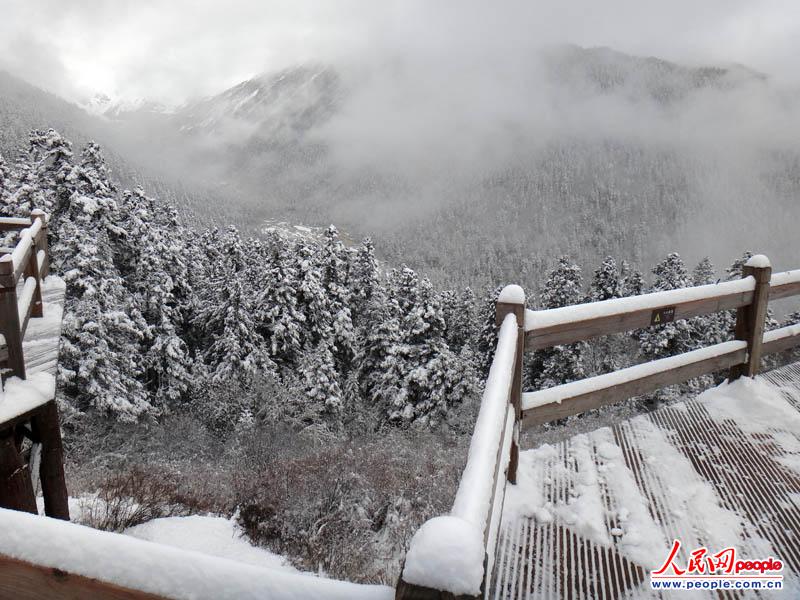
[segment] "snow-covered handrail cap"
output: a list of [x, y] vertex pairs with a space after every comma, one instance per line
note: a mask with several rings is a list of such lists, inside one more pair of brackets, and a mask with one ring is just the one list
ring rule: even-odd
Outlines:
[[504, 287], [500, 293], [497, 301], [501, 303], [518, 304], [525, 304], [525, 296], [524, 291], [521, 286], [513, 284]]
[[771, 267], [771, 263], [768, 257], [762, 254], [758, 254], [751, 257], [745, 264], [745, 266], [753, 268], [767, 268]]

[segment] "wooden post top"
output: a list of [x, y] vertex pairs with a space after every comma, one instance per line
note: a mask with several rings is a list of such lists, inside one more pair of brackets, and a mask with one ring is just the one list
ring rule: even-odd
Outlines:
[[516, 315], [518, 326], [524, 327], [525, 297], [524, 291], [519, 285], [507, 285], [500, 293], [496, 305], [496, 322], [499, 326], [507, 314], [512, 313]]

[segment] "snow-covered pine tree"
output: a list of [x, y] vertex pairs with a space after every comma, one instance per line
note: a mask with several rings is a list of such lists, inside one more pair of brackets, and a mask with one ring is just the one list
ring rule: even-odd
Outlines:
[[[158, 404], [165, 407], [187, 395], [192, 381], [192, 361], [188, 347], [181, 334], [186, 329], [187, 320], [193, 309], [193, 300], [186, 263], [185, 237], [173, 211], [157, 207], [154, 201], [138, 186], [133, 192], [127, 191], [122, 195], [122, 227], [126, 233], [118, 245], [118, 262], [136, 302], [148, 325], [144, 346], [145, 384]], [[156, 218], [161, 211], [166, 212], [166, 217]]]
[[[532, 352], [526, 368], [528, 383], [536, 389], [543, 389], [583, 378], [586, 374], [585, 356], [588, 352], [588, 346], [585, 342], [557, 346]], [[568, 257], [563, 256], [558, 259], [556, 266], [548, 272], [544, 288], [541, 293], [541, 304], [543, 309], [551, 309], [580, 303], [584, 298], [581, 282], [581, 271], [579, 266], [571, 262]]]
[[379, 268], [375, 255], [374, 246], [371, 238], [365, 238], [362, 242], [350, 255], [350, 264], [348, 281], [351, 294], [351, 299], [350, 303], [353, 322], [355, 327], [363, 332], [364, 316], [373, 297], [381, 285]]
[[446, 340], [450, 349], [454, 352], [461, 352], [462, 348], [471, 345], [474, 339], [477, 319], [474, 293], [470, 288], [465, 288], [460, 295], [451, 290], [445, 290], [439, 294], [443, 309], [446, 327]]
[[263, 245], [263, 277], [256, 289], [256, 300], [254, 306], [254, 316], [260, 331], [267, 342], [272, 359], [279, 365], [287, 366], [296, 363], [304, 345], [306, 318], [299, 304], [297, 274], [288, 242], [275, 233], [266, 239]]
[[485, 379], [488, 375], [496, 348], [499, 328], [496, 322], [496, 304], [503, 287], [499, 286], [493, 290], [489, 289], [484, 295], [478, 310], [477, 320], [479, 329], [475, 345], [476, 349], [478, 371], [480, 378]]
[[[653, 360], [689, 351], [694, 348], [693, 327], [687, 320], [679, 320], [665, 325], [653, 326], [638, 331], [634, 334], [638, 340], [640, 353], [645, 360]], [[655, 266], [652, 271], [654, 278], [651, 292], [664, 291], [688, 287], [691, 283], [687, 270], [679, 254], [675, 253], [669, 253], [666, 258]]]
[[645, 285], [642, 273], [628, 264], [627, 261], [622, 261], [620, 272], [621, 277], [620, 290], [621, 297], [641, 295], [644, 291]]
[[356, 377], [361, 395], [371, 403], [376, 404], [381, 402], [379, 387], [382, 377], [382, 369], [391, 363], [394, 353], [398, 349], [400, 342], [400, 312], [396, 299], [381, 292], [369, 303], [366, 316], [369, 326], [365, 331], [356, 358]]
[[381, 366], [382, 374], [374, 395], [386, 409], [389, 420], [398, 423], [409, 423], [415, 421], [423, 423], [436, 423], [446, 417], [448, 408], [463, 401], [466, 389], [462, 382], [468, 371], [449, 348], [444, 337], [445, 323], [441, 304], [428, 279], [419, 280], [414, 272], [407, 268], [395, 274], [398, 294], [393, 293], [400, 311], [398, 318], [400, 326], [399, 339]]
[[334, 356], [331, 347], [327, 342], [323, 341], [315, 348], [311, 352], [307, 352], [300, 364], [299, 370], [303, 381], [306, 400], [317, 410], [317, 423], [323, 416], [329, 419], [338, 417], [342, 413], [344, 402], [343, 393], [339, 381], [339, 373], [336, 368]]
[[[615, 334], [592, 340], [587, 344], [586, 363], [591, 365], [592, 374], [601, 374], [616, 371], [621, 365], [621, 358], [626, 340], [624, 334]], [[622, 297], [626, 293], [624, 276], [613, 257], [606, 257], [600, 266], [594, 272], [587, 297], [587, 302], [595, 302], [609, 300]], [[623, 268], [627, 270], [627, 264], [623, 262]]]
[[[62, 273], [67, 284], [66, 306], [59, 363], [59, 372], [65, 396], [74, 400], [76, 410], [84, 410], [91, 406], [115, 414], [122, 420], [133, 420], [154, 409], [142, 384], [142, 342], [146, 334], [146, 324], [115, 266], [113, 240], [120, 229], [118, 209], [115, 200], [106, 194], [109, 186], [100, 186], [89, 195], [74, 190], [67, 204], [61, 206], [61, 218], [57, 225], [59, 232], [52, 252], [55, 271]], [[65, 163], [63, 169], [73, 171]]]
[[237, 229], [231, 227], [220, 240], [221, 245], [219, 249], [223, 262], [222, 268], [213, 272], [201, 297], [201, 307], [195, 316], [195, 321], [202, 329], [206, 345], [203, 357], [213, 382], [222, 382], [235, 378], [251, 379], [256, 373], [268, 373], [276, 371], [274, 363], [270, 360], [265, 341], [259, 333], [253, 315], [251, 291], [246, 290], [247, 276], [245, 269], [245, 255]]
[[8, 197], [10, 196], [12, 183], [11, 170], [1, 153], [0, 155], [0, 205], [5, 211], [5, 205], [8, 204]]
[[[725, 313], [720, 312], [696, 317], [690, 320], [694, 341], [693, 348], [699, 348], [710, 345], [721, 343], [731, 338], [728, 329], [728, 321]], [[692, 285], [697, 286], [713, 284], [718, 281], [713, 264], [709, 257], [705, 257], [697, 264], [692, 273]]]
[[350, 308], [351, 294], [349, 287], [349, 265], [347, 259], [347, 253], [339, 237], [336, 227], [330, 225], [325, 232], [325, 239], [316, 257], [315, 263], [320, 273], [320, 280], [331, 318], [332, 338], [326, 340], [341, 370], [346, 372], [350, 369], [354, 350], [355, 336]]
[[[85, 178], [108, 179], [105, 173], [96, 175], [84, 170], [83, 163], [80, 169], [73, 163], [73, 154], [71, 144], [52, 128], [45, 132], [35, 130], [31, 132], [27, 162], [29, 166], [28, 175], [31, 184], [38, 193], [27, 195], [26, 207], [17, 202], [17, 207], [27, 210], [38, 207], [51, 215], [51, 230], [58, 232], [58, 223], [63, 213], [68, 209], [72, 195], [75, 190], [79, 171], [84, 173]], [[87, 146], [83, 151], [81, 163], [87, 162], [93, 150]], [[92, 198], [94, 190], [81, 189], [81, 192]], [[110, 198], [110, 194], [100, 193], [99, 196]]]
[[591, 282], [587, 299], [588, 302], [594, 302], [607, 300], [622, 297], [622, 283], [620, 273], [615, 260], [611, 257], [606, 257], [600, 266], [595, 271]]
[[705, 257], [694, 267], [692, 274], [692, 285], [697, 286], [706, 285], [714, 283], [718, 280], [717, 279], [714, 267], [709, 257]]

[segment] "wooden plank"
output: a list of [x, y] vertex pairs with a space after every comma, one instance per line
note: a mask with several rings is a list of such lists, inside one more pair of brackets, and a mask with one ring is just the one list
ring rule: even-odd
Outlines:
[[742, 278], [753, 276], [756, 281], [753, 301], [749, 306], [738, 308], [737, 313], [737, 319], [735, 333], [735, 339], [747, 341], [748, 347], [748, 358], [746, 364], [739, 364], [732, 366], [729, 375], [731, 381], [735, 380], [743, 375], [753, 377], [759, 372], [761, 363], [763, 335], [765, 328], [770, 291], [771, 267], [754, 267], [746, 264], [742, 270]]
[[31, 220], [28, 218], [0, 217], [0, 231], [15, 231], [25, 229], [31, 225]]
[[800, 295], [800, 281], [798, 282], [794, 282], [786, 283], [770, 287], [770, 300], [776, 300]]
[[725, 294], [720, 296], [668, 305], [658, 306], [618, 314], [534, 329], [526, 333], [525, 350], [531, 350], [545, 348], [556, 345], [572, 343], [610, 334], [619, 333], [651, 326], [651, 319], [654, 312], [675, 308], [674, 320], [686, 319], [719, 311], [736, 309], [751, 304], [754, 296], [753, 291]]
[[139, 591], [127, 589], [105, 582], [62, 571], [58, 569], [32, 564], [0, 555], [0, 598], [19, 600], [49, 600], [57, 598], [61, 600], [170, 600], [166, 598]]
[[523, 412], [522, 429], [587, 411], [635, 396], [651, 392], [666, 386], [674, 385], [704, 374], [716, 372], [747, 361], [747, 350], [742, 348], [706, 359], [694, 362], [675, 368], [671, 368], [619, 384], [604, 387], [563, 399], [560, 404], [555, 402], [531, 409]]
[[40, 477], [45, 507], [45, 514], [50, 517], [69, 521], [68, 495], [63, 468], [63, 450], [57, 406], [54, 400], [45, 405], [32, 419], [33, 433], [42, 445], [40, 469]]
[[[762, 356], [765, 355], [781, 352], [795, 348], [800, 347], [800, 328], [798, 328], [796, 333], [779, 337], [774, 339], [770, 338], [769, 333], [775, 333], [779, 330], [765, 334], [765, 338], [762, 344]], [[794, 330], [795, 328], [790, 327], [782, 329], [788, 330], [790, 329]]]
[[397, 586], [395, 596], [395, 600], [478, 600], [481, 596], [458, 595], [408, 583], [400, 579]]

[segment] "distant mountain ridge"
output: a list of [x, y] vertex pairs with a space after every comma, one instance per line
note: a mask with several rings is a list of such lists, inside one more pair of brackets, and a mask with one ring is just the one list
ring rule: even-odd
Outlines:
[[[437, 106], [425, 105], [425, 93], [394, 80], [393, 65], [378, 73], [354, 70], [352, 65], [306, 64], [256, 76], [214, 95], [171, 108], [139, 100], [124, 105], [98, 97], [92, 115], [27, 85], [0, 83], [0, 116], [6, 115], [0, 134], [0, 152], [24, 143], [29, 127], [56, 126], [78, 142], [91, 136], [107, 147], [116, 170], [119, 156], [167, 194], [178, 193], [204, 220], [258, 230], [268, 221], [322, 227], [332, 222], [355, 238], [370, 234], [383, 260], [424, 270], [444, 285], [481, 284], [512, 280], [537, 282], [557, 254], [566, 252], [585, 264], [596, 264], [598, 255], [610, 254], [640, 264], [654, 263], [667, 250], [684, 249], [689, 261], [719, 251], [718, 261], [729, 261], [743, 244], [734, 237], [745, 235], [764, 251], [787, 244], [792, 232], [784, 230], [799, 208], [790, 200], [800, 194], [796, 152], [774, 144], [775, 135], [761, 134], [745, 115], [774, 116], [773, 104], [752, 112], [771, 90], [770, 77], [742, 66], [685, 66], [656, 58], [632, 56], [606, 48], [557, 46], [529, 59], [532, 85], [490, 90], [488, 106], [458, 96], [460, 83], [433, 69], [434, 86], [453, 93]], [[749, 213], [753, 197], [788, 216], [769, 231], [754, 231], [735, 219]], [[462, 104], [478, 110], [463, 123], [442, 112]], [[363, 94], [377, 79], [394, 85], [385, 94]], [[724, 139], [742, 132], [762, 137], [729, 143]], [[481, 93], [484, 80], [478, 79], [464, 89]], [[448, 167], [465, 156], [472, 160], [459, 170]], [[716, 228], [697, 235], [697, 223]], [[405, 154], [394, 153], [394, 143], [405, 144]], [[487, 145], [480, 135], [495, 135]], [[506, 98], [512, 110], [504, 112]]]

